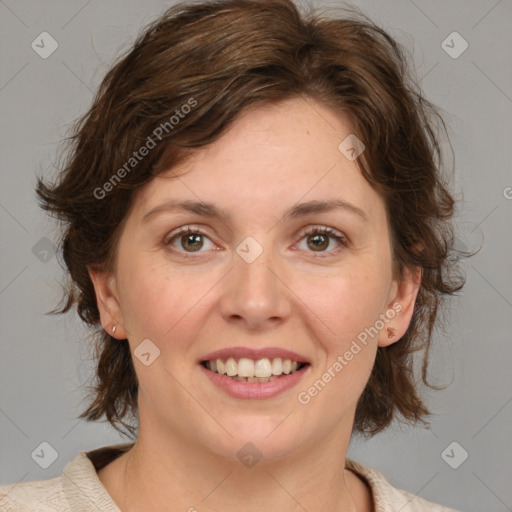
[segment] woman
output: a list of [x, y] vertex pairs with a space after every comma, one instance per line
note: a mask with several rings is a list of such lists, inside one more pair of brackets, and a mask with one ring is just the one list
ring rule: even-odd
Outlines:
[[73, 284], [59, 313], [77, 305], [79, 316], [96, 331], [98, 362], [93, 401], [81, 417], [93, 422], [105, 417], [120, 432], [128, 431], [134, 442], [80, 453], [57, 478], [2, 487], [2, 510], [120, 510], [124, 512], [240, 510], [411, 511], [452, 511], [392, 486], [381, 473], [346, 457], [352, 435], [372, 436], [389, 426], [393, 419], [423, 424], [430, 413], [415, 389], [411, 354], [424, 348], [423, 377], [425, 384], [431, 333], [444, 298], [463, 287], [463, 279], [457, 269], [451, 224], [454, 202], [443, 181], [435, 121], [443, 121], [412, 82], [402, 49], [382, 30], [361, 15], [333, 18], [301, 13], [291, 1], [235, 0], [176, 5], [146, 29], [132, 48], [106, 75], [91, 109], [76, 126], [68, 162], [54, 186], [39, 181], [37, 191], [43, 207], [65, 222], [61, 251]]

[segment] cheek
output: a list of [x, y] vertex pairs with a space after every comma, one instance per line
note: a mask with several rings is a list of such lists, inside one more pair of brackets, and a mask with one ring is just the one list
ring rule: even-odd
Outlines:
[[123, 261], [119, 261], [118, 268], [120, 287], [120, 304], [125, 323], [130, 334], [135, 338], [149, 338], [156, 341], [160, 336], [166, 322], [167, 330], [172, 327], [173, 319], [167, 315], [168, 311], [177, 311], [180, 306], [180, 298], [183, 292], [176, 288], [178, 282], [171, 287], [171, 279], [163, 273], [161, 269], [145, 259], [133, 260], [127, 258]]
[[328, 338], [330, 342], [326, 343], [327, 363], [325, 370], [330, 374], [325, 377], [333, 383], [325, 395], [326, 400], [340, 400], [352, 403], [359, 397], [367, 382], [374, 364], [377, 348], [378, 321], [387, 303], [391, 274], [385, 262], [376, 261], [357, 271], [353, 267], [350, 273], [329, 281], [322, 307], [325, 312], [325, 322], [337, 334]]
[[308, 306], [302, 311], [304, 322], [310, 325], [312, 337], [318, 341], [317, 350], [319, 364], [310, 381], [302, 387], [299, 401], [307, 399], [322, 409], [335, 407], [339, 414], [333, 411], [331, 420], [335, 423], [343, 412], [355, 405], [368, 381], [374, 364], [377, 348], [377, 338], [370, 329], [376, 322], [382, 312], [382, 306], [385, 302], [387, 288], [382, 282], [369, 275], [355, 272], [348, 275], [328, 278], [320, 286], [304, 288], [302, 293], [308, 298], [303, 301]]
[[355, 266], [349, 266], [337, 273], [317, 279], [305, 278], [303, 273], [297, 281], [296, 288], [299, 296], [307, 307], [305, 312], [309, 311], [308, 317], [327, 333], [325, 340], [332, 340], [331, 344], [337, 347], [342, 348], [362, 331], [375, 323], [386, 304], [389, 287], [389, 274], [384, 267], [377, 262], [370, 262], [359, 269]]
[[212, 273], [199, 273], [195, 270], [183, 268], [174, 271], [170, 265], [141, 260], [139, 263], [133, 261], [124, 267], [121, 294], [123, 298], [121, 307], [126, 324], [134, 342], [138, 339], [150, 338], [162, 351], [171, 341], [174, 348], [186, 343], [194, 328], [201, 323], [199, 319], [206, 304], [205, 295], [213, 286], [216, 282], [212, 278]]

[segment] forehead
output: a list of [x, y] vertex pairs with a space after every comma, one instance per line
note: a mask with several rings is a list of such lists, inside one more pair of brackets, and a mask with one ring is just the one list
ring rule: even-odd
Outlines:
[[350, 122], [340, 114], [310, 99], [296, 98], [271, 105], [266, 105], [244, 112], [217, 141], [200, 149], [182, 165], [163, 173], [144, 186], [137, 195], [135, 209], [139, 217], [162, 202], [170, 200], [189, 200], [216, 203], [224, 210], [233, 212], [242, 218], [256, 214], [261, 217], [262, 210], [272, 212], [302, 201], [340, 199], [355, 205], [373, 215], [381, 215], [383, 205], [377, 193], [362, 176], [356, 161], [351, 161], [340, 150], [338, 145], [351, 134]]

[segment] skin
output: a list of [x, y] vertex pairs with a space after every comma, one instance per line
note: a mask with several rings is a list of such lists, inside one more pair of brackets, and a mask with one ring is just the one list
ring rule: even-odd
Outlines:
[[[160, 349], [160, 356], [148, 367], [133, 357], [139, 384], [139, 435], [134, 448], [99, 471], [98, 476], [123, 512], [165, 510], [235, 511], [280, 510], [287, 512], [307, 510], [373, 511], [371, 491], [359, 477], [344, 468], [358, 399], [369, 379], [377, 349], [398, 341], [408, 328], [420, 282], [418, 269], [407, 271], [404, 280], [393, 279], [391, 249], [384, 201], [362, 176], [356, 161], [350, 161], [337, 148], [352, 130], [343, 116], [310, 99], [296, 98], [244, 113], [216, 143], [202, 149], [181, 167], [157, 177], [138, 191], [123, 227], [114, 274], [90, 270], [104, 327], [121, 340], [127, 338], [132, 352], [146, 338]], [[259, 348], [273, 346], [294, 350], [311, 361], [311, 367], [298, 386], [268, 400], [240, 400], [226, 395], [207, 379], [196, 362], [214, 350], [241, 345]], [[350, 347], [353, 340], [398, 302], [402, 309], [307, 405], [299, 404], [296, 394], [309, 388]], [[141, 222], [147, 212], [170, 199], [209, 201], [232, 214], [231, 221], [207, 218], [190, 212], [166, 211]], [[289, 207], [311, 200], [342, 199], [365, 211], [367, 221], [344, 208], [284, 221], [283, 214]], [[236, 253], [236, 247], [249, 235], [263, 247], [262, 255], [249, 264]], [[321, 238], [317, 249], [312, 242], [315, 236], [302, 233], [310, 227], [330, 227], [347, 238], [347, 247], [332, 238]], [[237, 460], [237, 451], [250, 440], [262, 454], [262, 459], [250, 469]], [[177, 228], [193, 225], [205, 234], [195, 242], [185, 235], [167, 241]], [[396, 335], [390, 339], [385, 327], [393, 327]]]

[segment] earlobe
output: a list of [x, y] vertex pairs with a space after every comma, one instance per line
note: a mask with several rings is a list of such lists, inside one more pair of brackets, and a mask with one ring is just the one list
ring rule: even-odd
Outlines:
[[388, 327], [386, 328], [387, 334], [388, 339], [391, 339], [395, 337], [396, 335], [396, 329], [392, 327]]
[[378, 339], [378, 347], [385, 347], [399, 341], [404, 335], [410, 324], [414, 310], [418, 293], [421, 285], [421, 280], [422, 270], [419, 266], [405, 271], [403, 279], [395, 282], [396, 291], [388, 304], [388, 308], [384, 315], [388, 320], [385, 328], [381, 330]]
[[96, 270], [87, 265], [88, 272], [94, 287], [98, 309], [100, 313], [100, 320], [104, 330], [113, 337], [120, 339], [126, 339], [127, 335], [121, 310], [117, 295], [114, 276], [109, 272]]

